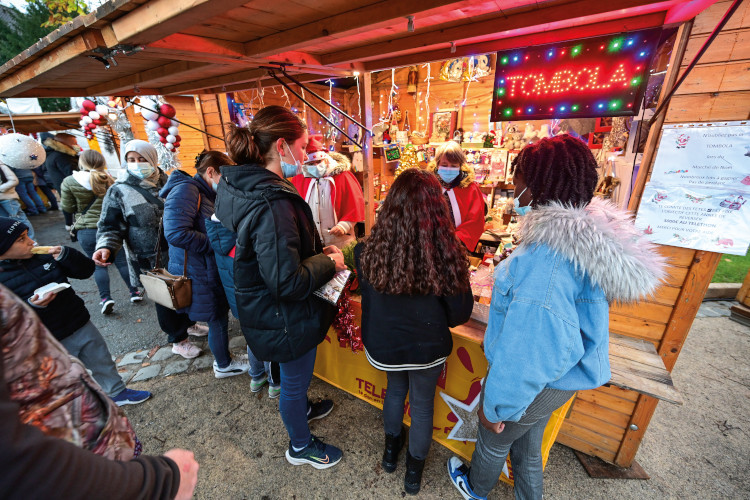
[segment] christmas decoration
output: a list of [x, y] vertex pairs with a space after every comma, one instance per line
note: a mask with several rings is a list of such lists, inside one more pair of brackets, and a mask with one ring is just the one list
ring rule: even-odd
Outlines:
[[29, 136], [16, 133], [12, 133], [0, 136], [0, 162], [17, 169], [32, 169], [40, 166], [46, 160], [46, 153], [42, 145]]
[[106, 117], [110, 109], [106, 105], [98, 104], [94, 101], [89, 99], [83, 99], [80, 110], [81, 116], [79, 123], [83, 131], [84, 136], [89, 140], [94, 138], [94, 134], [98, 127], [99, 126], [108, 124], [107, 123]]
[[354, 314], [351, 302], [350, 295], [351, 281], [347, 286], [338, 304], [338, 311], [332, 325], [337, 334], [338, 343], [342, 347], [350, 347], [353, 352], [362, 351], [363, 345], [361, 335], [361, 329], [354, 321]]
[[146, 119], [145, 127], [149, 141], [155, 146], [159, 144], [163, 147], [157, 147], [160, 166], [168, 172], [180, 166], [175, 155], [180, 145], [179, 124], [175, 119], [176, 111], [174, 107], [159, 97], [153, 98], [143, 97], [138, 100], [142, 116]]
[[412, 168], [419, 168], [419, 162], [416, 150], [414, 146], [409, 144], [404, 146], [399, 164], [394, 173], [394, 179], [398, 177], [405, 169]]

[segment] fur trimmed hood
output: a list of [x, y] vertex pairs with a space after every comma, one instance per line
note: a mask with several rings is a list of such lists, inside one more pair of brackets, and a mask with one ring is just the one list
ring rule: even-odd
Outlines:
[[332, 169], [329, 175], [333, 176], [342, 173], [342, 172], [351, 170], [351, 162], [348, 157], [340, 153], [336, 152], [330, 152], [329, 155], [338, 165]]
[[56, 140], [52, 137], [45, 139], [43, 145], [46, 147], [64, 154], [75, 157], [78, 153], [72, 148]]
[[[475, 173], [474, 168], [467, 163], [463, 163], [460, 168], [460, 171], [465, 174], [464, 178], [460, 181], [459, 187], [466, 187], [475, 181]], [[425, 170], [435, 173], [437, 176], [437, 163], [433, 160], [428, 165]]]
[[644, 238], [634, 226], [631, 213], [620, 209], [610, 202], [594, 197], [588, 206], [582, 208], [567, 206], [557, 202], [534, 209], [521, 219], [518, 235], [523, 244], [544, 244], [572, 262], [577, 272], [582, 272], [603, 289], [608, 302], [624, 303], [634, 302], [644, 297], [652, 295], [665, 277], [667, 259], [656, 250], [656, 246]]

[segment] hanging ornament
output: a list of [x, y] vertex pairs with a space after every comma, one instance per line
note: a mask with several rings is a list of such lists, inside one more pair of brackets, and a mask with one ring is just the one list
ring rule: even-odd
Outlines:
[[363, 344], [361, 336], [361, 329], [355, 322], [354, 312], [351, 303], [350, 295], [351, 281], [347, 286], [339, 302], [337, 314], [332, 325], [337, 334], [337, 339], [341, 347], [350, 347], [353, 352], [363, 351]]
[[142, 97], [138, 99], [142, 116], [146, 119], [145, 127], [150, 144], [156, 146], [160, 166], [168, 172], [180, 166], [175, 154], [179, 145], [178, 134], [179, 130], [177, 121], [173, 120], [176, 114], [175, 108], [160, 96], [155, 98]]
[[394, 179], [398, 177], [403, 171], [409, 168], [419, 168], [419, 161], [416, 150], [413, 145], [409, 144], [404, 146], [400, 157], [399, 164], [394, 173]]
[[32, 169], [40, 166], [46, 160], [46, 153], [43, 146], [38, 142], [29, 136], [16, 133], [11, 133], [0, 136], [0, 162], [16, 169]]

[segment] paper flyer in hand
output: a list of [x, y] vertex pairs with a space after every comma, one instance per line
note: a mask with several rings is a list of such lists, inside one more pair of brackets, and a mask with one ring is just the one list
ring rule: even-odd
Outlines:
[[315, 295], [325, 300], [333, 305], [336, 305], [341, 297], [351, 276], [351, 271], [347, 269], [342, 271], [337, 272], [331, 280], [313, 293]]

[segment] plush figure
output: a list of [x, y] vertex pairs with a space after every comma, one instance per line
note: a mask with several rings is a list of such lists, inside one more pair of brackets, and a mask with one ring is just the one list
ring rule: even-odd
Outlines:
[[548, 124], [542, 124], [540, 128], [540, 130], [538, 136], [539, 139], [552, 137], [551, 136], [550, 129], [550, 125]]
[[292, 182], [299, 193], [312, 209], [313, 218], [324, 245], [335, 245], [341, 249], [357, 239], [353, 230], [356, 223], [364, 221], [364, 200], [362, 188], [351, 170], [351, 163], [347, 157], [339, 153], [328, 153], [323, 142], [323, 136], [311, 136], [307, 149], [308, 159], [303, 168], [303, 173], [292, 178]]

